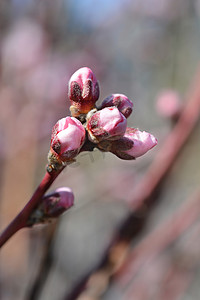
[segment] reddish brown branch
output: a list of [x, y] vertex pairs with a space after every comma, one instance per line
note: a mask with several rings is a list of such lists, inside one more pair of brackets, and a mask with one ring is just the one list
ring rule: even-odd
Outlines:
[[27, 221], [30, 215], [34, 208], [38, 205], [41, 200], [41, 199], [45, 193], [60, 173], [63, 169], [64, 167], [58, 171], [53, 171], [50, 173], [46, 172], [46, 173], [42, 180], [40, 184], [35, 191], [33, 195], [29, 201], [16, 217], [13, 220], [0, 235], [0, 247], [1, 247], [6, 243], [8, 239], [14, 235], [17, 231], [27, 226]]
[[164, 249], [172, 243], [182, 234], [199, 218], [200, 212], [200, 191], [198, 191], [192, 198], [187, 200], [178, 212], [172, 216], [169, 220], [153, 232], [138, 245], [134, 249], [131, 254], [127, 257], [126, 261], [116, 275], [120, 276], [120, 280], [125, 284], [127, 284], [140, 268], [146, 263], [153, 259], [162, 252], [163, 248]]
[[[146, 238], [137, 246], [135, 248], [127, 258], [126, 262], [115, 278], [126, 291], [124, 299], [140, 299], [137, 294], [142, 295], [144, 290], [143, 287], [147, 290], [147, 296], [141, 299], [149, 299], [149, 295], [148, 290], [157, 290], [156, 299], [171, 299], [176, 300], [183, 296], [190, 283], [195, 275], [195, 271], [199, 268], [199, 261], [200, 255], [198, 242], [200, 231], [199, 217], [200, 211], [199, 205], [200, 203], [200, 190], [194, 197], [186, 201], [182, 208], [174, 215], [173, 222], [169, 220], [162, 225], [161, 228], [156, 230]], [[173, 248], [167, 256], [171, 260], [167, 260], [167, 264], [163, 264], [163, 252], [175, 242], [189, 229], [191, 230], [178, 246]], [[157, 274], [157, 278], [154, 278], [152, 283], [149, 277], [151, 277], [152, 273]], [[190, 229], [195, 222], [198, 222], [196, 226]], [[187, 211], [188, 210], [189, 216], [187, 220]], [[166, 241], [162, 237], [166, 235]], [[155, 287], [151, 285], [155, 282]], [[159, 287], [158, 284], [158, 276], [159, 278]], [[159, 265], [161, 269], [159, 271]]]

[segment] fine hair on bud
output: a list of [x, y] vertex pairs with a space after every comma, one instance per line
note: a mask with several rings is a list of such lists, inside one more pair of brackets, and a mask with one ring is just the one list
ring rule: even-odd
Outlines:
[[110, 140], [114, 140], [118, 139], [123, 136], [126, 130], [127, 122], [127, 121], [123, 114], [115, 107], [107, 107], [100, 110], [95, 113], [88, 119], [87, 123], [88, 139], [94, 143], [99, 143], [100, 141], [109, 139]]
[[117, 107], [122, 114], [127, 118], [129, 117], [132, 112], [133, 108], [133, 104], [131, 100], [126, 96], [122, 94], [111, 94], [111, 95], [105, 98], [102, 103], [100, 108], [110, 107], [113, 106]]
[[99, 97], [99, 84], [94, 74], [91, 69], [87, 67], [83, 67], [83, 68], [78, 69], [71, 77], [69, 81], [68, 95], [70, 102], [71, 100], [71, 105], [70, 109], [72, 116], [77, 117], [81, 114], [86, 114], [92, 109], [95, 107], [95, 104]]
[[[115, 142], [115, 145], [112, 146], [112, 152], [118, 156], [118, 157], [123, 159], [128, 160], [134, 159], [143, 155], [155, 146], [157, 145], [157, 140], [153, 135], [149, 133], [144, 131], [140, 131], [139, 129], [127, 127], [126, 132], [124, 136], [125, 140], [124, 141], [124, 150], [123, 147], [123, 143], [120, 142], [121, 147], [118, 147], [117, 143], [118, 141]], [[128, 145], [128, 141], [133, 142], [132, 146], [128, 149], [125, 147]], [[129, 145], [131, 145], [130, 142]]]
[[63, 161], [63, 162], [71, 160], [75, 157], [76, 157], [84, 143], [85, 139], [85, 129], [81, 122], [77, 119], [72, 117], [68, 117], [60, 119], [53, 128], [52, 132], [51, 141], [51, 150], [50, 150], [53, 154], [54, 156], [58, 158], [58, 160]]

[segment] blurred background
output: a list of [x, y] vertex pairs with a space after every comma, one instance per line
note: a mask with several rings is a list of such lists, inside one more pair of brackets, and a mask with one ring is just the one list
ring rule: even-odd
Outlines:
[[[65, 300], [76, 283], [99, 263], [118, 227], [130, 211], [130, 204], [134, 199], [134, 188], [143, 177], [173, 126], [168, 117], [166, 103], [176, 103], [180, 109], [185, 104], [188, 92], [198, 67], [200, 59], [200, 0], [75, 0], [0, 0], [0, 6], [0, 215], [0, 226], [2, 230], [25, 204], [42, 178], [45, 171], [46, 160], [50, 142], [51, 129], [57, 120], [69, 114], [69, 103], [67, 99], [67, 84], [70, 77], [80, 67], [86, 66], [91, 68], [100, 82], [100, 97], [99, 102], [112, 93], [123, 93], [134, 102], [134, 110], [128, 121], [129, 126], [136, 127], [151, 132], [158, 140], [158, 146], [136, 161], [123, 161], [109, 153], [102, 153], [97, 150], [91, 153], [84, 152], [79, 155], [75, 163], [66, 168], [50, 189], [68, 185], [75, 193], [75, 206], [60, 218], [57, 223], [21, 230], [2, 248], [0, 256], [0, 297], [4, 300], [20, 299]], [[199, 261], [200, 245], [199, 241], [200, 222], [196, 221], [190, 228], [146, 265], [141, 266], [136, 278], [129, 273], [129, 284], [122, 284], [118, 278], [106, 283], [99, 296], [87, 296], [79, 299], [98, 299], [111, 300], [129, 299], [146, 300], [173, 299], [194, 300], [199, 299], [199, 284], [200, 274]], [[154, 208], [142, 233], [137, 239], [138, 243], [162, 224], [189, 198], [199, 185], [200, 173], [200, 126], [199, 122], [172, 168], [162, 187], [158, 204]], [[49, 268], [40, 288], [35, 285], [45, 256], [50, 249], [51, 255]]]

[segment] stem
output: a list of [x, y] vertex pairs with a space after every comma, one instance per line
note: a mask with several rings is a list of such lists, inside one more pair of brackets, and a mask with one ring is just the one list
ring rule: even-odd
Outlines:
[[46, 228], [45, 235], [44, 234], [45, 241], [43, 250], [42, 259], [38, 271], [37, 269], [37, 274], [35, 278], [32, 283], [26, 298], [26, 300], [35, 300], [39, 299], [40, 295], [45, 284], [52, 267], [53, 263], [53, 254], [52, 256], [53, 244], [54, 238], [57, 231], [58, 224], [58, 220], [57, 222], [52, 224]]
[[54, 181], [64, 168], [63, 166], [62, 168], [57, 171], [54, 170], [50, 173], [46, 171], [46, 173], [43, 178], [41, 182], [37, 188], [29, 201], [25, 206], [19, 213], [11, 222], [0, 235], [0, 248], [19, 230], [25, 227], [27, 227], [27, 221], [30, 215], [33, 210], [39, 203], [41, 199], [45, 193]]

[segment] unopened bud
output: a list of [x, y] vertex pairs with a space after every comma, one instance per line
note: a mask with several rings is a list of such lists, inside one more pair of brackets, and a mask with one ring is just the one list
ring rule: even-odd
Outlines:
[[84, 143], [85, 139], [85, 130], [83, 126], [80, 121], [75, 118], [71, 117], [68, 117], [60, 119], [53, 128], [52, 132], [51, 141], [51, 145], [49, 157], [50, 162], [51, 164], [51, 157], [65, 163], [66, 162], [68, 162], [74, 158], [79, 152]]
[[133, 143], [134, 144], [132, 140], [128, 138], [123, 136], [120, 139], [112, 141], [108, 140], [101, 141], [98, 145], [98, 147], [99, 149], [107, 152], [111, 152], [113, 153], [118, 152], [122, 152], [128, 150], [129, 150], [133, 147]]
[[123, 136], [126, 130], [127, 122], [127, 121], [123, 114], [115, 107], [108, 107], [98, 111], [95, 113], [88, 119], [87, 124], [87, 128], [89, 140], [93, 142], [94, 143], [98, 143], [103, 140], [114, 140], [118, 139]]
[[43, 197], [41, 202], [34, 210], [29, 218], [28, 223], [27, 221], [27, 226], [31, 226], [36, 224], [48, 222], [50, 220], [58, 217], [67, 210], [73, 206], [74, 202], [74, 197], [73, 193], [71, 189], [66, 187], [62, 187], [57, 189], [52, 193]]
[[88, 67], [83, 67], [76, 71], [71, 77], [69, 82], [69, 86], [68, 95], [71, 102], [71, 106], [70, 109], [72, 116], [77, 117], [81, 114], [85, 114], [95, 107], [95, 102], [98, 100], [99, 96], [99, 85], [94, 74], [91, 69], [87, 68]]
[[[108, 148], [110, 152], [111, 152], [118, 156], [119, 158], [127, 160], [131, 160], [143, 155], [152, 148], [157, 145], [157, 139], [151, 134], [147, 132], [143, 131], [143, 132], [138, 129], [127, 127], [124, 137], [118, 140], [111, 142]], [[102, 146], [101, 143], [99, 149], [103, 148], [107, 147], [105, 146], [102, 141]]]
[[73, 193], [71, 189], [66, 187], [62, 187], [55, 190], [55, 193], [50, 196], [47, 196], [43, 198], [43, 202], [42, 204], [44, 211], [45, 216], [48, 217], [53, 217], [51, 218], [57, 217], [71, 207], [74, 203], [74, 197]]
[[101, 105], [101, 108], [109, 107], [113, 106], [117, 107], [120, 112], [127, 118], [129, 117], [132, 112], [133, 106], [133, 104], [131, 100], [126, 96], [122, 94], [113, 94], [104, 99]]

